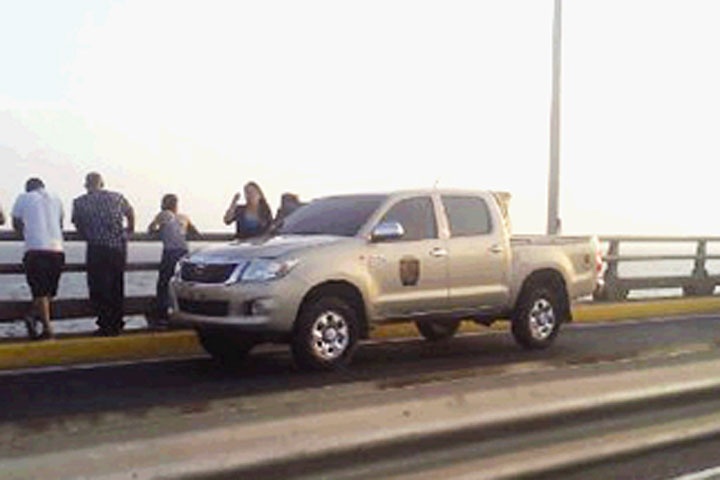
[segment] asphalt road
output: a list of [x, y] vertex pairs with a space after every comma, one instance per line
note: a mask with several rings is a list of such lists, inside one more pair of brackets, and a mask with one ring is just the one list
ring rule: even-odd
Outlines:
[[[542, 382], [552, 378], [588, 375], [598, 370], [640, 368], [663, 362], [688, 362], [707, 355], [720, 355], [720, 317], [702, 316], [667, 320], [566, 326], [552, 349], [531, 353], [518, 349], [507, 332], [470, 335], [435, 344], [416, 339], [362, 345], [349, 369], [330, 373], [304, 373], [296, 371], [286, 349], [272, 348], [256, 353], [240, 370], [223, 371], [207, 358], [0, 374], [0, 458], [82, 447], [104, 442], [207, 428], [228, 423], [300, 415], [306, 413], [406, 398], [442, 389], [462, 389], [464, 384], [481, 385], [486, 388], [500, 388], [518, 382]], [[656, 470], [647, 462], [668, 460], [662, 454], [654, 460], [629, 459], [661, 476], [651, 478], [671, 478], [680, 470], [658, 466]], [[682, 473], [705, 467], [720, 459], [710, 448], [697, 448], [708, 453], [682, 469]], [[650, 478], [612, 475], [600, 469], [598, 476], [581, 478]], [[568, 479], [578, 475], [586, 472], [568, 472]]]

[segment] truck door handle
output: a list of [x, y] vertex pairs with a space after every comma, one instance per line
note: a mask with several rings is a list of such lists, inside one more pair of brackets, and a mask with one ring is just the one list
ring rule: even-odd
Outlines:
[[447, 250], [443, 248], [438, 247], [433, 249], [428, 253], [433, 257], [438, 257], [436, 258], [445, 257], [449, 254]]
[[490, 247], [489, 250], [491, 253], [498, 254], [503, 252], [503, 250], [502, 246], [496, 244]]

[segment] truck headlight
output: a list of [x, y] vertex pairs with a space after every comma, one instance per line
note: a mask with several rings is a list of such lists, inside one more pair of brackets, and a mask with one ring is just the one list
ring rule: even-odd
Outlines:
[[244, 269], [240, 278], [240, 282], [261, 282], [275, 280], [284, 277], [300, 262], [295, 259], [284, 260], [264, 259], [253, 259]]

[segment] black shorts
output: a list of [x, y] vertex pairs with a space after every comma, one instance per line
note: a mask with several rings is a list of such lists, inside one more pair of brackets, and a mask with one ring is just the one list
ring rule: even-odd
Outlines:
[[57, 293], [58, 285], [62, 269], [65, 262], [65, 256], [63, 252], [41, 251], [29, 251], [25, 253], [23, 260], [27, 281], [30, 287], [33, 298], [46, 297], [54, 297]]

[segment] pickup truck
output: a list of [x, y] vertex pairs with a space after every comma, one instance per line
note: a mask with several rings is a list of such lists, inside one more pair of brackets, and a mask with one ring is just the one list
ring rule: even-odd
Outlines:
[[241, 361], [255, 345], [265, 342], [289, 343], [296, 363], [303, 369], [330, 369], [348, 363], [360, 339], [367, 338], [373, 326], [394, 322], [415, 322], [421, 335], [434, 342], [454, 336], [462, 320], [471, 320], [488, 325], [497, 319], [510, 319], [513, 338], [525, 349], [540, 349], [550, 346], [563, 323], [571, 321], [571, 300], [594, 293], [598, 270], [598, 244], [590, 237], [525, 236], [510, 237], [505, 196], [490, 192], [431, 189], [390, 193], [332, 196], [315, 200], [290, 215], [268, 236], [195, 251], [181, 261], [171, 282], [171, 322], [194, 327], [205, 351], [225, 365]]

